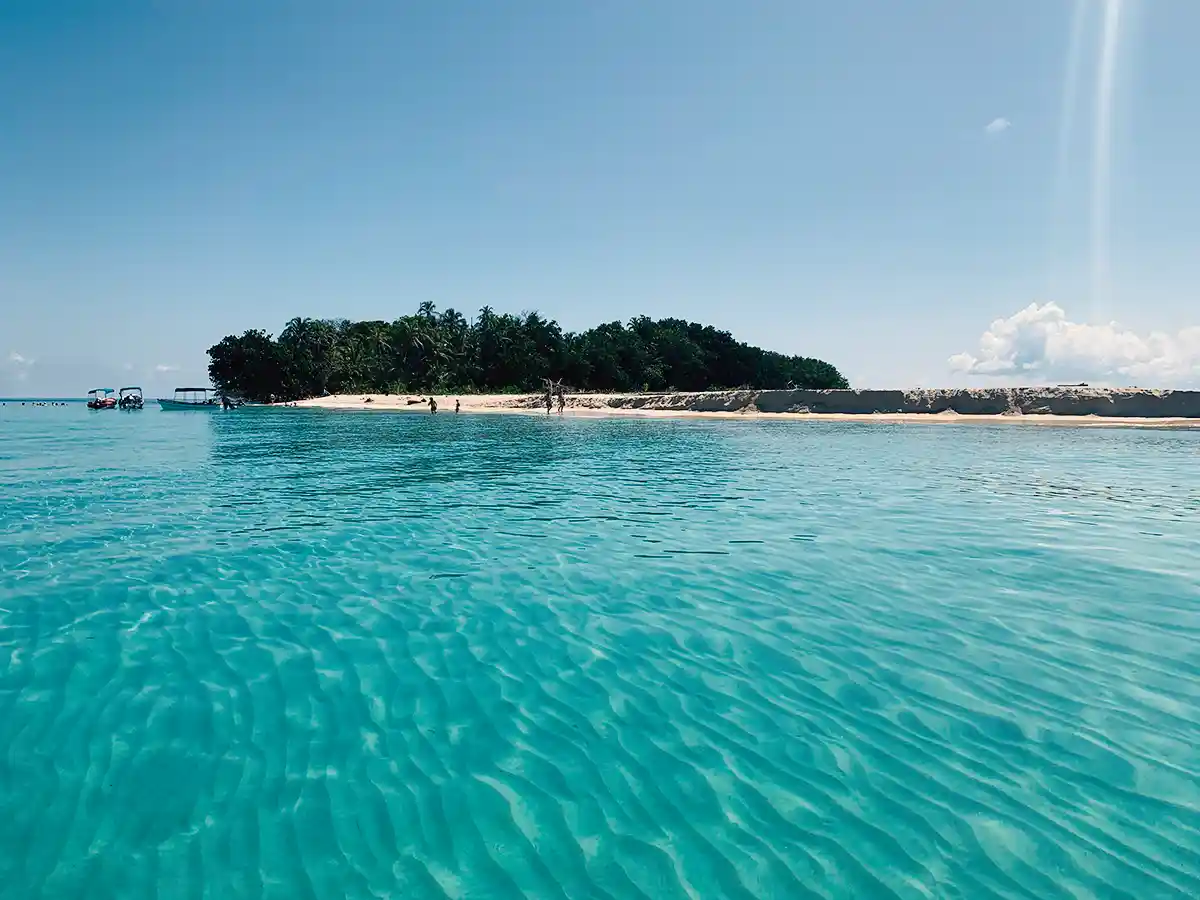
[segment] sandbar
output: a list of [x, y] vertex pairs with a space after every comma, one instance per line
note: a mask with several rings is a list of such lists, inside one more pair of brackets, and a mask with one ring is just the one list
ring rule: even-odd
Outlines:
[[[1135, 388], [1054, 387], [1048, 388], [873, 390], [742, 390], [695, 392], [566, 394], [566, 416], [579, 417], [710, 418], [828, 422], [1018, 424], [1050, 426], [1200, 427], [1200, 391], [1163, 391]], [[298, 401], [293, 406], [337, 410], [367, 410], [429, 414], [429, 394], [370, 394], [338, 394]], [[456, 399], [463, 413], [546, 414], [543, 394], [466, 394], [462, 395], [434, 395], [440, 414], [454, 414]]]

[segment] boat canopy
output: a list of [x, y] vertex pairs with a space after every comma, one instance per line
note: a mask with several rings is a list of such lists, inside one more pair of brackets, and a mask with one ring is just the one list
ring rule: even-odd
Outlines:
[[88, 391], [89, 394], [96, 393], [111, 393], [115, 390], [111, 388], [96, 388]]
[[195, 393], [202, 392], [207, 393], [214, 389], [211, 388], [192, 387], [180, 387], [175, 389], [175, 393]]
[[129, 386], [120, 388], [120, 392], [133, 391], [142, 391], [142, 388], [139, 386]]

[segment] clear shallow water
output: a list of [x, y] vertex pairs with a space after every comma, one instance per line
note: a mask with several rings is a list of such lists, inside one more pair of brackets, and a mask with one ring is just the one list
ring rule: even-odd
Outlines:
[[1200, 433], [1007, 427], [575, 420], [245, 410], [235, 414], [89, 413], [81, 408], [0, 409], [0, 897], [807, 898], [1200, 897]]

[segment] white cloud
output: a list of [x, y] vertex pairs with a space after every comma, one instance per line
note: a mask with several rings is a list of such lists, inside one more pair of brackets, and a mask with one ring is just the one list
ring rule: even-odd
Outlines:
[[155, 366], [155, 371], [158, 373], [166, 373], [179, 371], [180, 366], [164, 364], [159, 364]]
[[992, 136], [1002, 134], [1012, 127], [1011, 121], [1003, 117], [999, 117], [994, 119], [986, 125], [984, 129], [985, 133]]
[[1093, 383], [1158, 387], [1200, 386], [1200, 326], [1189, 327], [1173, 334], [1157, 332], [1141, 335], [1114, 323], [1094, 325], [1069, 321], [1063, 309], [1051, 302], [1043, 305], [1033, 303], [1010, 317], [995, 320], [980, 338], [978, 356], [962, 352], [948, 359], [952, 370], [970, 375], [1057, 381], [1086, 380]]
[[35, 360], [28, 358], [16, 351], [10, 351], [7, 360], [11, 369], [14, 370], [14, 376], [17, 382], [22, 382], [27, 381], [30, 369], [34, 365]]

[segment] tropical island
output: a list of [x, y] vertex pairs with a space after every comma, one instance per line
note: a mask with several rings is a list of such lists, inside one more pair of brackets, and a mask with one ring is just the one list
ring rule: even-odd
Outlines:
[[845, 377], [830, 363], [810, 357], [790, 356], [748, 345], [716, 327], [670, 318], [636, 317], [627, 323], [611, 322], [575, 334], [533, 311], [513, 316], [484, 307], [472, 321], [453, 309], [438, 311], [432, 303], [423, 303], [415, 313], [390, 321], [292, 318], [276, 338], [260, 329], [227, 336], [208, 350], [210, 379], [220, 395], [252, 402], [348, 409], [513, 412], [545, 410], [549, 391], [566, 392], [561, 404], [574, 414], [837, 418], [910, 421], [1020, 421], [1050, 424], [1166, 424], [1193, 427], [1200, 418], [1200, 392], [1064, 385], [1020, 388], [877, 390], [851, 390]]
[[565, 332], [559, 324], [532, 311], [513, 316], [484, 307], [472, 321], [453, 309], [439, 311], [427, 301], [414, 314], [387, 321], [293, 318], [275, 338], [260, 329], [227, 336], [208, 350], [210, 379], [219, 393], [255, 402], [292, 401], [329, 395], [373, 393], [396, 395], [415, 392], [442, 394], [528, 393], [542, 390], [548, 380], [575, 392], [701, 392], [722, 389], [845, 389], [849, 383], [833, 365], [822, 360], [773, 352], [738, 341], [727, 331], [674, 318], [654, 320], [645, 316], [600, 325], [580, 333]]

